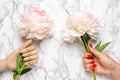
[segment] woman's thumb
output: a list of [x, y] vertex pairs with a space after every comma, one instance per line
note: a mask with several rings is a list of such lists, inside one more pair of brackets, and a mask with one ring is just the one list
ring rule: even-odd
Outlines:
[[93, 46], [89, 45], [89, 49], [91, 53], [95, 55], [95, 56], [99, 58], [101, 56], [103, 56], [103, 54], [100, 54], [102, 53], [93, 48], [91, 47]]

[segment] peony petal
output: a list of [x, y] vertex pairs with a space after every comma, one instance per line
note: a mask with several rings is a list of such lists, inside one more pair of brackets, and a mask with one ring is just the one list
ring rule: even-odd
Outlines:
[[69, 32], [72, 36], [77, 37], [79, 37], [83, 35], [83, 34], [78, 31], [74, 30], [69, 30]]
[[74, 37], [79, 37], [85, 34], [86, 33], [88, 33], [91, 37], [91, 38], [95, 40], [97, 37], [98, 30], [97, 26], [98, 26], [96, 19], [94, 19], [93, 15], [92, 15], [89, 13], [82, 11], [81, 12], [77, 12], [72, 14], [68, 16], [67, 21], [67, 26], [66, 24], [67, 32], [71, 33], [69, 34], [72, 35]]
[[71, 36], [69, 33], [65, 32], [63, 33], [64, 37], [64, 40], [69, 42], [72, 43], [75, 41], [75, 37]]
[[23, 16], [23, 18], [21, 20], [21, 24], [25, 25], [24, 26], [20, 28], [27, 27], [31, 28], [30, 29], [30, 31], [29, 35], [30, 33], [29, 37], [25, 37], [27, 38], [25, 39], [32, 38], [40, 40], [45, 38], [51, 35], [51, 31], [52, 27], [51, 29], [52, 25], [52, 21], [48, 16], [44, 10], [41, 10], [36, 8], [32, 8], [28, 10], [27, 10]]

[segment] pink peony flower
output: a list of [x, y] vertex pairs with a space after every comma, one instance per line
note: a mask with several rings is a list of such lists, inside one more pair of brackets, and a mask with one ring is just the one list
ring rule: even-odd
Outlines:
[[31, 8], [33, 9], [29, 9], [28, 12], [27, 10], [23, 16], [21, 21], [20, 32], [23, 38], [24, 37], [27, 39], [35, 39], [39, 40], [50, 37], [51, 35], [51, 30], [53, 22], [52, 21], [44, 10], [42, 10], [35, 8]]
[[64, 35], [64, 39], [65, 41], [74, 42], [70, 40], [76, 40], [74, 38], [80, 37], [81, 36], [85, 34], [86, 33], [88, 33], [93, 40], [96, 40], [97, 39], [98, 27], [96, 26], [98, 26], [96, 21], [92, 15], [86, 12], [80, 11], [82, 12], [75, 13], [68, 16], [66, 25], [65, 29], [64, 34], [67, 33], [67, 37], [66, 35]]

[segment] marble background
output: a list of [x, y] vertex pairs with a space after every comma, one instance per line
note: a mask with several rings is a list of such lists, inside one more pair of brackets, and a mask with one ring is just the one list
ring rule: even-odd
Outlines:
[[[79, 41], [77, 41], [73, 44], [68, 43], [63, 41], [62, 30], [65, 25], [66, 18], [71, 12], [76, 11], [84, 10], [89, 12], [93, 14], [96, 19], [98, 20], [99, 26], [99, 37], [98, 41], [101, 40], [105, 42], [111, 41], [112, 42], [110, 46], [106, 48], [105, 52], [115, 59], [116, 61], [120, 62], [120, 45], [119, 47], [120, 41], [120, 0], [0, 0], [0, 59], [4, 58], [8, 55], [15, 49], [17, 49], [21, 44], [25, 42], [25, 40], [21, 39], [19, 33], [18, 34], [17, 22], [21, 16], [22, 13], [24, 13], [24, 10], [33, 7], [37, 7], [46, 10], [46, 11], [54, 21], [53, 31], [53, 35], [50, 39], [46, 39], [40, 42], [35, 42], [36, 46], [38, 46], [40, 54], [39, 57], [38, 63], [34, 66], [33, 65], [33, 70], [26, 74], [21, 76], [18, 80], [93, 80], [92, 75], [84, 70], [82, 59], [84, 51], [84, 49], [82, 45]], [[13, 71], [7, 71], [5, 72], [0, 74], [0, 80], [12, 80]], [[108, 77], [103, 75], [98, 75], [97, 73], [97, 80], [113, 80]]]

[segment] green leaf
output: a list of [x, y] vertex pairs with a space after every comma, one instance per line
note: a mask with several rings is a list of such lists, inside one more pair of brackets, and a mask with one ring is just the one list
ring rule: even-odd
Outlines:
[[30, 71], [31, 70], [33, 69], [31, 68], [26, 68], [22, 70], [21, 75]]
[[22, 55], [19, 54], [17, 57], [17, 66], [15, 71], [14, 72], [13, 70], [14, 74], [13, 76], [14, 80], [18, 80], [17, 79], [20, 75], [25, 73], [31, 70], [31, 68], [26, 68], [25, 64], [25, 60], [24, 62]]
[[27, 68], [25, 65], [25, 61], [23, 59], [22, 55], [20, 53], [17, 57], [16, 65], [17, 64], [16, 70], [12, 71], [14, 72], [13, 79], [16, 80], [17, 80], [18, 77], [23, 74], [31, 70], [33, 68]]
[[18, 71], [19, 76], [23, 70], [25, 65], [24, 66], [24, 62], [22, 62], [20, 68], [19, 73]]
[[17, 64], [19, 67], [20, 64], [23, 60], [21, 55], [19, 54], [17, 57]]
[[100, 47], [99, 51], [101, 52], [112, 42], [108, 42], [104, 44]]
[[17, 71], [14, 71], [14, 75], [13, 76], [14, 80], [16, 80], [16, 77], [18, 73]]
[[99, 50], [99, 49], [101, 45], [101, 41], [96, 45], [95, 49], [98, 50]]
[[12, 71], [17, 74], [19, 72], [16, 71]]
[[13, 79], [16, 80], [17, 80], [17, 78], [21, 75], [15, 74], [14, 73]]
[[[104, 44], [101, 46], [101, 41], [96, 45], [95, 49], [101, 52], [112, 42], [108, 42]], [[93, 59], [97, 56], [93, 55]]]
[[19, 72], [21, 64], [23, 60], [21, 55], [19, 54], [17, 57], [17, 70], [15, 70]]

